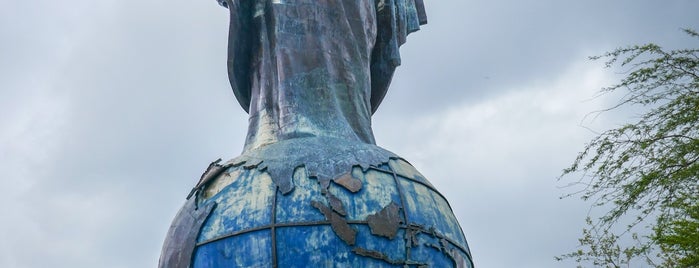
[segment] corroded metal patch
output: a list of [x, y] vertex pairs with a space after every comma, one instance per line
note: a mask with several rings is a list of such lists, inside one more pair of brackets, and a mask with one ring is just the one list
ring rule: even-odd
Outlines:
[[405, 264], [405, 261], [392, 260], [385, 254], [378, 251], [365, 249], [363, 248], [357, 247], [352, 249], [353, 252], [358, 255], [372, 258], [381, 260], [394, 265]]
[[427, 186], [432, 189], [436, 188], [428, 181], [424, 175], [423, 175], [414, 167], [407, 161], [401, 158], [392, 158], [388, 164], [391, 170], [398, 175], [411, 180], [418, 182]]
[[207, 186], [200, 190], [199, 197], [201, 199], [209, 199], [213, 197], [222, 191], [228, 186], [232, 184], [237, 180], [241, 178], [242, 175], [245, 170], [243, 169], [229, 169], [225, 171], [214, 180], [206, 185]]
[[459, 250], [452, 248], [453, 249], [449, 250], [448, 254], [452, 259], [454, 261], [455, 265], [456, 268], [465, 268], [472, 267], [469, 260], [465, 259]]
[[350, 226], [342, 216], [335, 212], [331, 209], [321, 203], [316, 201], [312, 201], [311, 205], [321, 211], [325, 215], [326, 219], [330, 221], [331, 227], [336, 234], [346, 243], [351, 246], [355, 244], [356, 236], [357, 231]]
[[339, 185], [350, 191], [354, 193], [358, 192], [362, 187], [362, 181], [358, 179], [353, 177], [351, 172], [349, 172], [337, 178], [336, 177], [333, 181]]
[[[194, 223], [195, 212], [178, 215], [169, 237], [184, 237], [189, 235], [198, 240], [206, 236], [209, 224], [205, 219], [229, 219], [228, 215], [249, 215], [240, 211], [221, 214], [225, 205], [232, 202], [242, 207], [251, 207], [233, 200], [210, 200], [215, 196], [209, 193], [220, 194], [222, 189], [239, 189], [241, 193], [252, 193], [258, 200], [263, 192], [274, 194], [276, 198], [272, 202], [271, 211], [259, 215], [272, 216], [272, 221], [262, 221], [239, 227], [226, 229], [197, 245], [207, 245], [226, 238], [267, 229], [271, 232], [272, 253], [277, 253], [279, 240], [274, 234], [289, 227], [325, 225], [325, 236], [321, 239], [349, 246], [343, 256], [352, 256], [353, 260], [363, 259], [369, 263], [383, 262], [387, 265], [418, 267], [429, 265], [433, 267], [473, 267], [467, 245], [462, 245], [463, 237], [452, 237], [452, 233], [463, 234], [448, 224], [453, 215], [445, 200], [409, 163], [382, 149], [370, 146], [358, 146], [351, 150], [339, 146], [343, 142], [328, 139], [326, 144], [335, 145], [308, 153], [296, 153], [303, 146], [317, 148], [318, 141], [308, 142], [301, 140], [286, 142], [288, 147], [271, 145], [254, 151], [222, 164], [219, 160], [210, 164], [190, 196], [196, 196], [187, 202], [196, 211], [196, 203], [201, 206], [200, 210], [210, 210], [204, 205], [216, 203], [218, 208], [202, 218], [202, 223]], [[186, 268], [203, 253], [195, 248], [197, 244], [189, 245], [183, 238], [165, 242], [171, 247], [163, 248], [160, 267]], [[254, 181], [273, 187], [268, 191], [249, 189], [243, 190], [237, 185], [254, 177]], [[387, 243], [394, 243], [402, 249], [382, 247]], [[372, 200], [371, 205], [365, 204], [357, 200]], [[339, 254], [326, 261], [337, 261]], [[329, 234], [333, 234], [337, 239], [327, 239]], [[287, 219], [277, 223], [278, 216]], [[184, 223], [183, 217], [189, 218], [190, 223]], [[194, 232], [187, 235], [186, 229]], [[198, 254], [196, 258], [191, 257], [193, 253]], [[428, 256], [438, 256], [434, 260]], [[262, 202], [265, 207], [270, 204]]]
[[343, 216], [347, 216], [347, 213], [341, 200], [339, 199], [334, 195], [329, 192], [327, 192], [326, 196], [327, 196], [330, 206], [334, 211]]
[[223, 160], [219, 158], [211, 163], [209, 165], [202, 175], [199, 181], [195, 187], [191, 190], [187, 197], [188, 200], [198, 191], [204, 189], [207, 185], [213, 181], [226, 170], [231, 167], [236, 166], [235, 164], [231, 163], [227, 163], [223, 165], [218, 164]]
[[400, 217], [399, 212], [400, 207], [395, 203], [391, 203], [380, 211], [375, 214], [367, 216], [367, 221], [370, 228], [372, 234], [385, 237], [389, 239], [395, 238], [397, 232], [401, 221]]
[[[224, 166], [242, 166], [246, 168], [256, 168], [261, 171], [268, 172], [283, 195], [290, 193], [295, 187], [292, 180], [294, 170], [299, 167], [304, 167], [309, 177], [314, 177], [322, 183], [323, 189], [327, 189], [330, 182], [336, 180], [343, 181], [342, 177], [355, 166], [360, 166], [364, 171], [373, 166], [378, 166], [392, 158], [398, 158], [398, 156], [386, 150], [371, 144], [359, 144], [340, 139], [324, 137], [314, 137], [285, 140], [246, 152], [242, 155], [227, 162]], [[347, 189], [360, 191], [355, 180], [347, 180]], [[314, 148], [312, 151], [307, 148]], [[252, 165], [249, 163], [257, 163]]]
[[200, 232], [201, 227], [215, 206], [213, 202], [209, 203], [203, 207], [196, 208], [196, 202], [195, 198], [190, 198], [181, 209], [176, 216], [169, 230], [164, 243], [161, 254], [158, 267], [161, 268], [189, 268], [196, 244], [197, 238]]

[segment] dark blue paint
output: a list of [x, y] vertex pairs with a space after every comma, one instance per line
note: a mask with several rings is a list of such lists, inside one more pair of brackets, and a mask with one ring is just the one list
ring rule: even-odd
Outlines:
[[233, 180], [233, 182], [211, 198], [203, 200], [204, 205], [212, 202], [217, 204], [217, 207], [213, 210], [208, 219], [203, 226], [198, 241], [200, 242], [219, 237], [228, 234], [243, 230], [271, 224], [272, 207], [275, 191], [275, 187], [269, 176], [260, 176], [262, 173], [256, 170], [249, 170], [241, 169], [240, 176]]
[[[233, 249], [231, 245], [238, 245], [252, 252], [272, 252], [272, 226], [274, 221], [277, 261], [280, 267], [393, 267], [395, 263], [427, 264], [433, 267], [450, 267], [454, 265], [454, 254], [459, 254], [459, 259], [468, 261], [471, 254], [460, 249], [469, 250], [462, 232], [445, 199], [432, 189], [400, 175], [395, 176], [388, 165], [377, 165], [380, 170], [370, 169], [364, 171], [359, 166], [351, 169], [353, 176], [362, 182], [362, 189], [354, 193], [335, 183], [329, 183], [329, 193], [337, 197], [343, 205], [347, 214], [344, 218], [356, 232], [356, 243], [351, 246], [344, 242], [326, 221], [326, 217], [317, 209], [311, 206], [312, 200], [328, 205], [327, 200], [321, 192], [320, 180], [309, 175], [304, 167], [295, 169], [293, 180], [294, 190], [287, 194], [275, 191], [275, 183], [268, 175], [257, 169], [249, 170], [242, 166], [230, 168], [224, 176], [238, 176], [234, 178], [226, 178], [232, 183], [210, 198], [201, 197], [202, 204], [218, 203], [202, 230], [199, 239], [200, 245], [196, 253], [196, 260], [193, 267], [240, 267], [237, 263], [253, 264], [259, 261], [256, 254], [251, 260], [238, 260], [249, 255], [248, 251]], [[401, 224], [396, 236], [392, 239], [372, 234], [368, 225], [362, 223], [367, 217], [380, 211], [391, 203], [401, 205], [400, 218]], [[358, 248], [383, 254], [382, 259], [366, 256], [352, 252]], [[239, 204], [244, 204], [242, 213], [229, 213]], [[270, 218], [276, 201], [276, 220]], [[408, 238], [411, 245], [409, 259], [406, 251]], [[263, 200], [252, 204], [260, 205], [256, 210], [249, 200]], [[259, 253], [264, 257], [273, 258], [267, 253]], [[407, 214], [407, 223], [402, 210]], [[243, 231], [240, 235], [229, 235]], [[401, 174], [415, 174], [407, 171]], [[400, 185], [396, 185], [396, 178]]]
[[271, 235], [270, 230], [262, 230], [232, 237], [222, 240], [206, 244], [198, 247], [195, 253], [192, 267], [203, 268], [252, 267], [271, 267], [270, 261], [272, 258]]
[[[434, 247], [434, 246], [441, 247], [439, 239], [433, 237], [427, 234], [418, 234], [417, 237], [419, 244], [415, 247], [411, 249], [411, 258], [415, 261], [419, 263], [425, 263], [430, 265], [430, 267], [455, 267], [454, 262], [448, 255], [447, 253], [440, 249]], [[429, 244], [433, 246], [428, 245]]]
[[[392, 203], [400, 204], [400, 197], [393, 176], [389, 174], [373, 170], [363, 173], [360, 168], [354, 168], [353, 171], [354, 176], [363, 182], [363, 187], [358, 193], [352, 193], [337, 185], [331, 185], [330, 192], [339, 198], [345, 206], [348, 220], [366, 220], [367, 216], [377, 213], [385, 207]], [[357, 200], [362, 200], [362, 202], [357, 202]]]
[[314, 201], [324, 203], [325, 202], [321, 195], [320, 188], [318, 181], [307, 176], [305, 168], [297, 168], [293, 178], [295, 190], [286, 195], [278, 194], [276, 213], [276, 222], [281, 223], [308, 222], [311, 221], [324, 221], [325, 217], [317, 209], [309, 209], [310, 202]]
[[427, 187], [410, 181], [404, 178], [400, 178], [400, 183], [404, 190], [406, 202], [406, 209], [410, 222], [429, 228], [434, 227], [437, 231], [453, 240], [463, 248], [467, 248], [467, 244], [463, 233], [455, 217], [451, 211], [446, 201], [438, 194]]
[[356, 242], [356, 246], [366, 249], [380, 252], [387, 255], [388, 258], [392, 260], [405, 260], [405, 242], [404, 237], [405, 233], [404, 230], [399, 230], [393, 239], [389, 239], [385, 237], [372, 235], [368, 226], [364, 225], [353, 225], [359, 231]]
[[[277, 256], [280, 267], [296, 267], [300, 268], [313, 267], [396, 267], [398, 266], [388, 265], [383, 261], [357, 255], [351, 252], [351, 247], [347, 245], [336, 236], [330, 226], [291, 227], [279, 228], [277, 231], [278, 247], [279, 251]], [[372, 241], [363, 241], [364, 244], [368, 244]]]

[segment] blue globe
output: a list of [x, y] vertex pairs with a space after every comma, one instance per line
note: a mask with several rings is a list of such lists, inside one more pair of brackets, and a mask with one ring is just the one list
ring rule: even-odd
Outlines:
[[216, 164], [205, 175], [188, 203], [178, 215], [168, 237], [160, 265], [169, 258], [183, 258], [194, 267], [473, 267], [469, 248], [463, 233], [446, 199], [407, 161], [377, 146], [369, 144], [346, 144], [341, 140], [314, 138], [282, 142], [246, 154], [223, 164]]

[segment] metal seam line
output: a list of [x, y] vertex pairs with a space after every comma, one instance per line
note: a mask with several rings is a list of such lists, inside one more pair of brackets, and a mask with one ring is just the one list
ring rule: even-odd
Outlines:
[[[391, 169], [395, 184], [399, 193], [400, 200], [401, 204], [401, 208], [403, 212], [405, 223], [404, 223], [406, 226], [409, 225], [409, 220], [406, 207], [405, 199], [402, 186], [401, 186], [399, 181], [397, 175], [393, 169]], [[405, 260], [406, 262], [410, 261], [411, 253], [410, 247], [407, 246], [407, 242], [406, 240], [405, 255]], [[404, 240], [407, 235], [407, 233], [404, 233]], [[407, 232], [407, 228], [406, 231], [404, 232]]]
[[280, 194], [278, 185], [275, 188], [272, 204], [271, 221], [271, 226], [272, 258], [272, 262], [273, 268], [277, 268], [278, 267], [277, 258], [277, 252], [276, 229], [276, 220], [277, 200], [277, 196]]

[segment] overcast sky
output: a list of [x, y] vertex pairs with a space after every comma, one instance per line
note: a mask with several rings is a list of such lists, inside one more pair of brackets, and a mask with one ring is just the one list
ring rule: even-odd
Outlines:
[[[156, 267], [166, 230], [186, 195], [211, 160], [235, 157], [242, 151], [248, 117], [235, 101], [226, 76], [227, 11], [212, 0], [112, 0], [32, 1], [0, 0], [0, 184], [0, 267]], [[625, 45], [653, 42], [672, 48], [698, 45], [679, 30], [684, 27], [699, 28], [699, 0], [647, 0], [529, 1], [443, 0], [425, 1], [430, 23], [411, 36], [402, 51], [403, 61], [386, 98], [373, 119], [377, 143], [411, 161], [448, 198], [466, 234], [477, 267], [573, 267], [571, 263], [554, 262], [554, 256], [574, 250], [590, 205], [575, 198], [561, 200], [557, 197], [571, 191], [555, 179], [594, 133], [623, 122], [624, 117], [609, 112], [594, 120], [583, 120], [586, 114], [609, 106], [615, 100], [609, 97], [593, 98], [598, 89], [619, 79], [621, 70], [604, 69], [601, 62], [591, 62], [586, 58]]]

